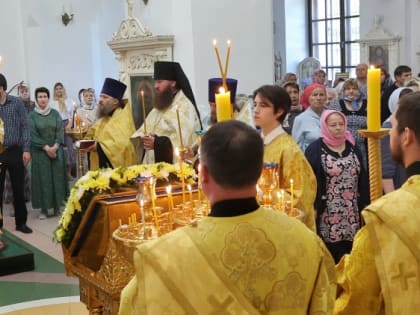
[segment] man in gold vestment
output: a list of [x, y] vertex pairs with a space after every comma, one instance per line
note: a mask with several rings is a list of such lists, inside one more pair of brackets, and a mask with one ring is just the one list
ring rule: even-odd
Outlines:
[[259, 134], [251, 127], [241, 122], [233, 120], [214, 125], [203, 137], [200, 149], [201, 176], [202, 187], [210, 202], [211, 210], [209, 216], [157, 239], [138, 246], [134, 254], [135, 276], [124, 289], [121, 296], [120, 315], [137, 314], [331, 314], [336, 292], [336, 280], [333, 260], [320, 239], [301, 222], [280, 212], [259, 207], [256, 200], [256, 183], [260, 175], [263, 161], [263, 143]]
[[316, 195], [317, 182], [311, 166], [294, 139], [283, 129], [282, 125], [283, 121], [290, 109], [291, 105], [291, 100], [289, 95], [284, 88], [274, 85], [264, 85], [255, 90], [253, 95], [255, 104], [254, 115], [255, 125], [261, 127], [261, 133], [264, 143], [264, 162], [274, 162], [278, 164], [278, 174], [279, 186], [290, 196], [291, 191], [290, 186], [290, 181], [293, 180], [294, 190], [293, 206], [303, 212], [305, 216], [303, 221], [312, 231], [316, 231], [315, 222], [315, 216], [314, 203]]
[[98, 113], [99, 111], [99, 120], [89, 129], [85, 138], [94, 140], [97, 142], [86, 150], [91, 152], [91, 169], [103, 168], [108, 167], [115, 168], [121, 166], [128, 166], [137, 164], [137, 159], [133, 145], [129, 139], [135, 129], [130, 104], [124, 104], [122, 99], [126, 89], [126, 85], [119, 81], [110, 78], [106, 78], [100, 95]]
[[420, 165], [420, 91], [403, 96], [396, 114], [391, 118], [392, 128], [390, 132], [390, 148], [393, 159], [401, 163], [406, 169], [408, 180], [401, 188], [376, 200], [362, 212], [366, 224], [356, 235], [351, 253], [343, 257], [337, 266], [338, 274], [338, 298], [335, 304], [334, 314], [384, 314], [388, 315], [411, 314], [418, 314], [420, 310]]
[[191, 148], [195, 143], [197, 139], [196, 131], [201, 130], [201, 125], [199, 112], [197, 108], [192, 90], [189, 82], [179, 63], [166, 61], [159, 61], [154, 63], [154, 75], [156, 95], [154, 107], [142, 125], [131, 137], [136, 146], [136, 149], [143, 163], [148, 164], [159, 162], [166, 162], [171, 163], [176, 161], [175, 148], [182, 149]]

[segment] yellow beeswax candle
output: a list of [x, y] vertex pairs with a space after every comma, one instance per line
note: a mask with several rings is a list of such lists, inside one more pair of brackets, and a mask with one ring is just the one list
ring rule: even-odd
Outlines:
[[144, 133], [145, 137], [147, 134], [146, 117], [146, 110], [144, 98], [144, 92], [145, 91], [141, 90], [142, 109], [143, 117], [143, 121]]
[[379, 131], [380, 127], [380, 119], [381, 121], [380, 112], [380, 95], [381, 85], [380, 81], [381, 77], [381, 73], [380, 69], [376, 69], [372, 67], [368, 69], [367, 80], [367, 129], [370, 131]]
[[191, 202], [193, 201], [192, 188], [190, 184], [188, 184], [187, 187], [189, 194], [189, 201]]
[[174, 209], [174, 205], [171, 191], [172, 189], [171, 185], [168, 185], [166, 188], [166, 190], [168, 198], [168, 209], [172, 211]]
[[220, 94], [215, 94], [216, 111], [217, 121], [220, 122], [224, 121], [229, 120], [232, 118], [232, 106], [230, 100], [230, 91], [225, 92], [225, 88], [220, 88], [219, 93]]

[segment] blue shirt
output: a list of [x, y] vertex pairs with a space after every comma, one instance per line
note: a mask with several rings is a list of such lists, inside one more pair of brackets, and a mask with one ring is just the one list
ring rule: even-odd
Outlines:
[[23, 152], [30, 152], [30, 137], [27, 117], [27, 113], [24, 105], [20, 98], [11, 95], [7, 95], [5, 104], [0, 104], [0, 117], [3, 121], [4, 125], [4, 140], [3, 144], [5, 148], [12, 146], [18, 146], [22, 147]]
[[292, 136], [296, 141], [299, 146], [304, 153], [306, 148], [314, 141], [321, 137], [320, 116], [313, 111], [309, 106], [305, 111], [296, 117], [292, 129]]

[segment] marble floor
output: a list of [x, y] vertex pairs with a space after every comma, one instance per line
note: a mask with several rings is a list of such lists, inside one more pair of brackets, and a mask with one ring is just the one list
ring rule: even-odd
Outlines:
[[65, 276], [63, 264], [63, 257], [60, 245], [53, 242], [52, 238], [53, 232], [56, 227], [58, 221], [58, 217], [53, 217], [42, 220], [38, 220], [39, 210], [33, 210], [30, 202], [27, 203], [28, 213], [27, 225], [33, 229], [33, 234], [26, 234], [15, 231], [15, 226], [14, 217], [12, 217], [13, 207], [9, 204], [4, 204], [4, 229], [8, 231], [18, 238], [24, 241], [34, 247], [35, 255], [35, 271], [18, 273], [4, 276], [0, 276], [0, 314], [15, 315], [49, 314], [84, 315], [89, 313], [84, 304], [79, 302], [79, 297], [78, 278]]

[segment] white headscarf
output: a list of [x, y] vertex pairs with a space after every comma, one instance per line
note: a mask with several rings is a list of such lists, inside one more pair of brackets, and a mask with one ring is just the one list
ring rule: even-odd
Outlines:
[[399, 103], [400, 94], [402, 90], [407, 89], [411, 89], [408, 87], [400, 87], [395, 90], [394, 90], [390, 96], [388, 103], [388, 105], [391, 115], [384, 121], [386, 122], [390, 122], [392, 114], [397, 110]]

